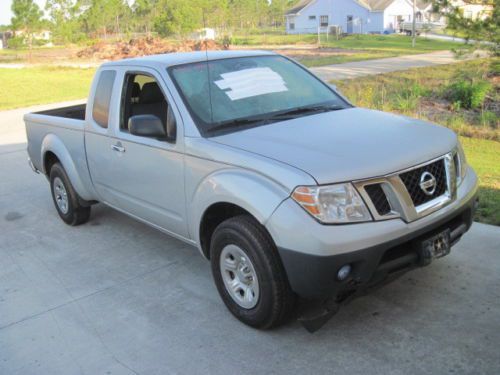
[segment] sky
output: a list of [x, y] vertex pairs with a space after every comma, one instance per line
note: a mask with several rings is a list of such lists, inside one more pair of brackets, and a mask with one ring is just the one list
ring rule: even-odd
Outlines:
[[[11, 6], [12, 0], [0, 0], [0, 25], [6, 25], [10, 24], [11, 16], [12, 18]], [[44, 9], [46, 0], [34, 0], [40, 7], [42, 10]]]

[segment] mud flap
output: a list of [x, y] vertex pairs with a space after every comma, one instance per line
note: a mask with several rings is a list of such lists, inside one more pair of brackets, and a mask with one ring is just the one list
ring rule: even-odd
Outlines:
[[308, 301], [300, 304], [298, 320], [309, 333], [314, 333], [325, 325], [338, 311], [340, 305], [332, 299], [325, 301]]

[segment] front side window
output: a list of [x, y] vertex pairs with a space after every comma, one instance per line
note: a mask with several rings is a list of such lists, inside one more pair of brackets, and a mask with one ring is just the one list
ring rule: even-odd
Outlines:
[[167, 102], [159, 85], [155, 78], [147, 74], [135, 73], [129, 73], [125, 76], [122, 99], [122, 109], [120, 127], [122, 131], [128, 132], [128, 122], [131, 117], [137, 115], [154, 115], [160, 119], [164, 127], [166, 127], [168, 107]]
[[98, 83], [96, 89], [94, 98], [92, 116], [95, 122], [100, 126], [104, 128], [108, 128], [109, 115], [109, 111], [112, 92], [113, 87], [116, 75], [116, 71], [112, 70], [103, 70], [100, 74]]
[[245, 128], [298, 117], [323, 111], [343, 109], [350, 106], [325, 84], [297, 64], [281, 56], [257, 56], [253, 57], [231, 58], [186, 64], [170, 67], [169, 72], [188, 109], [202, 134], [208, 134], [221, 129], [239, 130]]

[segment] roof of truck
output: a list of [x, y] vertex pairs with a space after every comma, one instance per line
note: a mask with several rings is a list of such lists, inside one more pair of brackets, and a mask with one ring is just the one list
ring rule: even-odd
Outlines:
[[141, 57], [125, 59], [104, 63], [103, 66], [135, 65], [140, 66], [146, 66], [165, 67], [182, 64], [206, 61], [208, 56], [209, 61], [227, 58], [254, 56], [265, 55], [275, 55], [275, 53], [269, 51], [255, 50], [224, 50], [222, 51], [206, 51], [187, 52], [152, 55]]

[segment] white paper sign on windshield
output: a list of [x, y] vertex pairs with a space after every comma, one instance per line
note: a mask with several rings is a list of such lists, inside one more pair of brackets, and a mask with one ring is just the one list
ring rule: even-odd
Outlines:
[[268, 67], [264, 67], [262, 68], [251, 68], [228, 73], [221, 74], [222, 79], [214, 82], [221, 90], [227, 90], [225, 92], [229, 98], [233, 101], [265, 94], [283, 92], [288, 90], [285, 82], [281, 76]]

